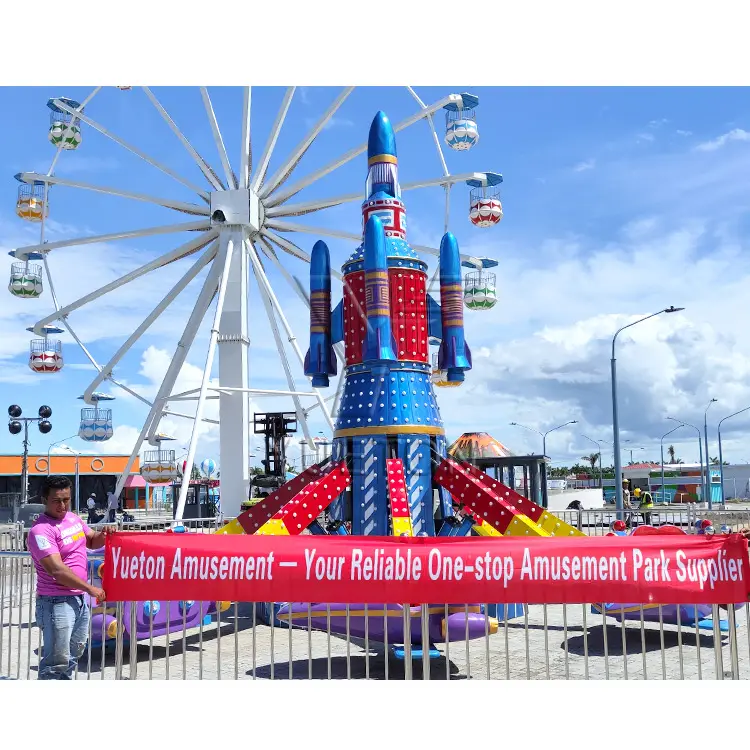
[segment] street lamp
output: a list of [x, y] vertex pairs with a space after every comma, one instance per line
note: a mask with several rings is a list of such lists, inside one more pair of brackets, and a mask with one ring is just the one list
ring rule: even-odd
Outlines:
[[511, 426], [516, 426], [521, 427], [530, 431], [533, 431], [542, 436], [543, 440], [543, 456], [547, 457], [546, 456], [546, 438], [548, 434], [565, 426], [573, 424], [577, 424], [577, 420], [573, 420], [565, 423], [552, 428], [543, 433], [537, 430], [515, 422], [510, 423]]
[[48, 448], [47, 463], [47, 474], [50, 475], [51, 471], [51, 451], [53, 447], [79, 436], [76, 432], [76, 434], [54, 442], [50, 444]]
[[630, 455], [630, 464], [634, 463], [633, 458], [633, 451], [636, 450], [646, 450], [646, 448], [642, 447], [638, 447], [640, 448], [631, 448], [629, 449]]
[[680, 425], [690, 427], [696, 430], [699, 440], [699, 459], [700, 465], [701, 481], [703, 477], [703, 455], [702, 446], [703, 442], [701, 436], [700, 429], [692, 424], [686, 423], [682, 421], [672, 417], [665, 417], [668, 419], [679, 423]]
[[[712, 504], [709, 474], [709, 464], [710, 460], [709, 455], [709, 450], [707, 432], [707, 412], [712, 403], [716, 402], [717, 398], [712, 398], [705, 410], [704, 415], [704, 435], [706, 463], [705, 474], [705, 479], [703, 479], [704, 489], [705, 495], [708, 501], [708, 506], [709, 510], [712, 509]], [[723, 492], [723, 485], [722, 487], [722, 494]]]
[[20, 406], [16, 405], [12, 405], [8, 408], [9, 420], [8, 427], [10, 434], [17, 435], [24, 429], [22, 468], [22, 480], [21, 503], [26, 504], [28, 500], [28, 426], [30, 422], [37, 422], [39, 431], [43, 434], [51, 432], [52, 426], [48, 420], [52, 413], [50, 406], [42, 405], [38, 410], [38, 417], [32, 418], [26, 417], [22, 417], [22, 410]]
[[664, 500], [665, 496], [664, 483], [665, 485], [664, 465], [664, 461], [663, 442], [665, 437], [676, 431], [680, 429], [684, 425], [679, 425], [666, 433], [661, 437], [660, 445], [661, 459], [661, 487], [662, 503]]
[[75, 455], [75, 512], [79, 513], [80, 508], [79, 499], [79, 461], [81, 453], [66, 445], [62, 445], [61, 448]]
[[620, 453], [620, 445], [618, 411], [616, 369], [615, 345], [618, 334], [626, 329], [651, 318], [664, 313], [674, 313], [685, 309], [672, 306], [640, 319], [617, 330], [614, 335], [612, 341], [611, 374], [612, 398], [614, 455], [615, 465], [615, 488], [616, 508], [618, 512], [618, 518], [622, 518], [623, 504], [622, 477], [622, 465]]
[[599, 487], [602, 488], [603, 486], [602, 459], [602, 451], [600, 442], [592, 439], [585, 435], [581, 434], [582, 437], [597, 445], [599, 454]]
[[718, 423], [717, 430], [718, 436], [719, 459], [721, 488], [722, 496], [722, 502], [724, 499], [723, 470], [723, 455], [722, 450], [721, 427], [722, 422], [749, 410], [750, 410], [750, 406], [742, 409], [721, 419]]

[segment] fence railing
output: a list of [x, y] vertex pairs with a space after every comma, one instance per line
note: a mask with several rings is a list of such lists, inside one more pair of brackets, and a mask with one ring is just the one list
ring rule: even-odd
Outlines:
[[[153, 605], [150, 609], [147, 633], [131, 639], [124, 623], [134, 621], [138, 602], [103, 604], [116, 623], [114, 628], [89, 624], [87, 648], [75, 667], [74, 679], [186, 680], [191, 679], [578, 679], [750, 679], [750, 611], [746, 603], [736, 608], [713, 605], [708, 622], [694, 605], [647, 605], [601, 611], [601, 605], [503, 605], [348, 605], [341, 611], [307, 605], [307, 612], [278, 616], [279, 604], [251, 602], [216, 603], [195, 627], [186, 627], [187, 608], [196, 602], [162, 604], [174, 617], [165, 634], [155, 634]], [[36, 679], [43, 640], [35, 616], [36, 573], [28, 552], [0, 552], [0, 679]], [[453, 632], [448, 642], [435, 644], [422, 652], [397, 633], [419, 634], [426, 642], [436, 623], [466, 612], [466, 634]], [[473, 619], [469, 635], [469, 609]]]

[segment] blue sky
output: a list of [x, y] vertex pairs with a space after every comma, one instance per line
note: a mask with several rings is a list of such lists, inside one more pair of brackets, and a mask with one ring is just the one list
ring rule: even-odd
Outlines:
[[[444, 149], [451, 173], [491, 170], [503, 173], [504, 220], [496, 229], [477, 229], [467, 220], [468, 188], [460, 184], [452, 189], [451, 228], [463, 249], [498, 258], [498, 305], [490, 312], [467, 314], [467, 336], [475, 355], [475, 368], [464, 387], [438, 393], [449, 438], [468, 430], [487, 430], [518, 452], [540, 449], [533, 434], [507, 426], [513, 420], [543, 430], [572, 418], [581, 425], [549, 436], [548, 451], [556, 460], [576, 459], [590, 450], [581, 434], [611, 440], [608, 386], [608, 342], [618, 326], [672, 303], [687, 311], [641, 325], [619, 344], [623, 427], [631, 442], [655, 458], [667, 414], [698, 423], [711, 396], [720, 399], [710, 413], [715, 419], [750, 404], [750, 335], [745, 331], [743, 310], [750, 273], [745, 247], [748, 231], [746, 176], [750, 167], [750, 106], [742, 88], [564, 88], [416, 87], [426, 104], [452, 92], [471, 91], [479, 96], [480, 143], [468, 153]], [[76, 432], [80, 395], [94, 374], [70, 336], [63, 335], [66, 367], [58, 376], [37, 376], [27, 368], [28, 326], [53, 310], [48, 287], [39, 301], [17, 300], [5, 291], [0, 298], [0, 393], [30, 414], [43, 402], [53, 407], [53, 433], [32, 436], [35, 451]], [[39, 228], [15, 217], [16, 171], [47, 171], [55, 151], [46, 138], [50, 96], [84, 99], [91, 89], [4, 88], [5, 103], [17, 113], [4, 121], [4, 147], [0, 152], [0, 247], [9, 267], [8, 249], [37, 241]], [[179, 234], [54, 250], [49, 258], [60, 301], [65, 304], [182, 243], [189, 238]], [[143, 278], [70, 316], [73, 327], [103, 363], [189, 266], [185, 260]], [[196, 199], [189, 190], [84, 124], [82, 144], [75, 153], [63, 153], [55, 172], [58, 176], [189, 201]], [[188, 221], [190, 217], [149, 204], [57, 186], [52, 192], [49, 240]], [[124, 92], [105, 86], [87, 109], [88, 116], [203, 187], [200, 172], [140, 89]], [[288, 185], [365, 140], [372, 115], [382, 108], [395, 123], [417, 111], [406, 88], [356, 88], [301, 161]], [[200, 276], [124, 360], [118, 376], [146, 396], [154, 394], [199, 287]], [[199, 152], [220, 172], [220, 165], [198, 88], [157, 88], [153, 91]], [[270, 175], [336, 97], [338, 88], [298, 88], [271, 161]], [[397, 134], [401, 183], [440, 176], [440, 165], [427, 124], [420, 122]], [[262, 308], [251, 298], [251, 382], [261, 388], [286, 388]], [[411, 242], [437, 246], [443, 229], [443, 192], [433, 188], [405, 193]], [[210, 92], [230, 158], [237, 169], [240, 147], [241, 89], [213, 87]], [[109, 452], [129, 451], [147, 409], [115, 388], [115, 438], [100, 447]], [[294, 201], [362, 190], [367, 172], [363, 154], [299, 194]], [[273, 87], [252, 89], [253, 153], [257, 161], [285, 90]], [[358, 202], [292, 220], [356, 233], [361, 226]], [[307, 312], [272, 269], [268, 273], [302, 346], [306, 349]], [[739, 418], [726, 425], [725, 457], [747, 460], [746, 432], [750, 422]], [[207, 320], [185, 367], [182, 387], [196, 387], [208, 338]], [[217, 433], [208, 429], [202, 436], [197, 458], [217, 454]], [[339, 267], [354, 245], [331, 239], [332, 261]], [[186, 446], [191, 423], [176, 419], [165, 426]], [[17, 438], [0, 432], [0, 452], [15, 452], [21, 447]], [[306, 283], [307, 267], [285, 255], [286, 266]], [[288, 237], [309, 252], [317, 237], [300, 233]], [[686, 430], [682, 457], [694, 461], [694, 441]], [[289, 403], [264, 400], [257, 409], [291, 408]], [[75, 438], [67, 443], [79, 449], [92, 449]], [[300, 367], [293, 363], [299, 385], [303, 383]]]

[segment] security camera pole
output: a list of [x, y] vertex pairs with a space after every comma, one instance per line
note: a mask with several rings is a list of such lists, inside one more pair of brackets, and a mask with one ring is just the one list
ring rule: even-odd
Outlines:
[[22, 417], [22, 410], [20, 406], [16, 405], [11, 405], [8, 409], [9, 418], [10, 416], [8, 427], [11, 434], [16, 435], [20, 433], [23, 428], [24, 432], [22, 464], [22, 473], [21, 504], [24, 505], [28, 502], [28, 449], [29, 445], [28, 436], [28, 426], [30, 422], [37, 422], [39, 430], [42, 434], [46, 434], [50, 432], [52, 428], [51, 424], [48, 420], [52, 413], [51, 407], [45, 405], [41, 406], [38, 411], [39, 416], [34, 418]]

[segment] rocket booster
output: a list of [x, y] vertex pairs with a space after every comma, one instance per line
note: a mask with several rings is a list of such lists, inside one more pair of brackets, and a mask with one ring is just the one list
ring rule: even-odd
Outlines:
[[304, 371], [306, 376], [312, 376], [312, 387], [329, 387], [329, 375], [336, 375], [337, 365], [332, 343], [331, 328], [331, 286], [330, 253], [325, 241], [317, 241], [312, 249], [310, 268], [310, 347], [305, 358]]
[[367, 327], [362, 360], [396, 360], [395, 347], [392, 343], [393, 336], [391, 327], [389, 283], [386, 250], [386, 239], [383, 224], [377, 216], [371, 216], [366, 222], [364, 243], [365, 303]]
[[465, 340], [463, 317], [463, 291], [461, 277], [460, 255], [457, 241], [453, 234], [449, 232], [442, 237], [440, 248], [440, 288], [442, 331], [442, 339], [438, 352], [438, 369], [447, 371], [447, 382], [459, 383], [464, 381], [464, 371], [471, 369], [472, 365], [470, 349]]

